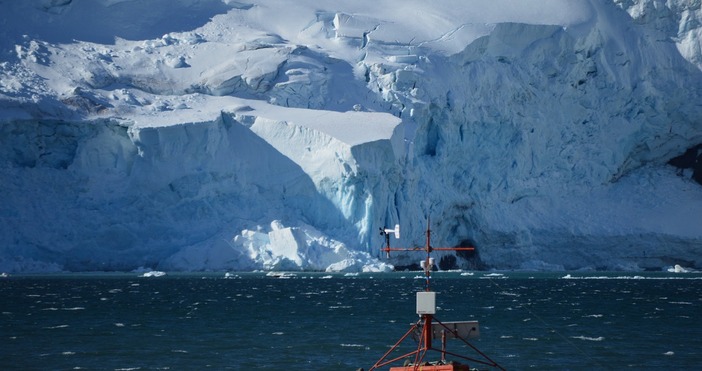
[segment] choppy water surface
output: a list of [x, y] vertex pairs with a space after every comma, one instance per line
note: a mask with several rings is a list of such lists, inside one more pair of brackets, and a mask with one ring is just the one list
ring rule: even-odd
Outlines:
[[[0, 368], [7, 370], [50, 369], [151, 370], [212, 369], [252, 369], [319, 370], [368, 368], [416, 321], [415, 292], [422, 289], [423, 281], [414, 273], [344, 275], [340, 274], [300, 273], [284, 279], [251, 273], [224, 278], [224, 274], [189, 274], [147, 278], [129, 274], [111, 274], [8, 277], [0, 280]], [[702, 274], [626, 274], [460, 273], [440, 272], [434, 275], [433, 288], [437, 291], [438, 319], [445, 321], [478, 319], [481, 324], [481, 338], [473, 343], [508, 370], [613, 370], [658, 367], [669, 369], [696, 369], [702, 362]], [[450, 343], [454, 351], [465, 351], [459, 344]]]

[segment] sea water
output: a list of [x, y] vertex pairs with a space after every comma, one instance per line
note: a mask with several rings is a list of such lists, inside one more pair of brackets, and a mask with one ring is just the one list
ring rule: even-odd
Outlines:
[[[84, 274], [0, 277], [0, 370], [199, 370], [207, 369], [336, 370], [369, 369], [417, 320], [414, 292], [423, 290], [425, 283], [419, 272], [350, 275], [318, 273], [297, 273], [275, 278], [261, 273], [168, 274], [160, 277], [140, 277], [136, 274]], [[481, 337], [471, 343], [507, 370], [594, 370], [655, 369], [694, 370], [702, 366], [702, 274], [690, 273], [592, 273], [436, 272], [432, 277], [431, 288], [437, 292], [437, 318], [442, 321], [479, 320]], [[449, 350], [474, 356], [466, 345], [449, 340]], [[408, 352], [417, 345], [409, 338], [404, 343]]]

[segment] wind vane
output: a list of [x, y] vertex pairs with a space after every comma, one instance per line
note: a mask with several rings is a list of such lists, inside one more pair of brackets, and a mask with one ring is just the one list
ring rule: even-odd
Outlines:
[[386, 244], [384, 248], [379, 249], [386, 253], [386, 257], [390, 259], [390, 251], [426, 251], [426, 258], [422, 261], [420, 261], [420, 266], [424, 271], [426, 279], [426, 287], [425, 291], [430, 291], [430, 283], [431, 271], [434, 265], [434, 260], [431, 256], [432, 251], [474, 251], [475, 247], [435, 247], [431, 246], [431, 241], [430, 219], [428, 219], [426, 232], [426, 242], [424, 247], [404, 248], [395, 248], [390, 246], [390, 235], [393, 233], [396, 239], [400, 239], [400, 228], [399, 224], [396, 224], [394, 229], [381, 228], [380, 234], [384, 236]]

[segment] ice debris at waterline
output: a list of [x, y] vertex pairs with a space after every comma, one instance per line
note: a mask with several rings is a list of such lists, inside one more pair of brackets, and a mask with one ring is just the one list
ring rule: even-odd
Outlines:
[[431, 216], [436, 246], [476, 245], [479, 253], [440, 260], [441, 268], [662, 270], [675, 264], [698, 269], [702, 264], [702, 200], [700, 148], [702, 141], [702, 16], [699, 4], [683, 0], [630, 2], [589, 0], [528, 2], [485, 0], [471, 2], [375, 1], [334, 2], [265, 0], [239, 2], [226, 0], [80, 1], [30, 0], [3, 2], [0, 13], [0, 218], [0, 272], [29, 272], [155, 269], [160, 271], [197, 270], [260, 270], [383, 271], [417, 263], [407, 255], [379, 261], [379, 227], [402, 224], [404, 246], [422, 246], [426, 217]]
[[690, 273], [695, 271], [688, 268], [683, 267], [678, 264], [676, 264], [676, 265], [667, 269], [668, 272], [675, 273]]
[[166, 275], [166, 273], [161, 271], [150, 271], [142, 274], [141, 277], [161, 277]]

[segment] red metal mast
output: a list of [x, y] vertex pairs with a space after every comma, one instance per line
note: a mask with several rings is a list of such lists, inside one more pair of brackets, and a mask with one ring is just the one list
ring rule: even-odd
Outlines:
[[[456, 363], [447, 364], [444, 357], [448, 354], [472, 362], [504, 370], [503, 368], [471, 344], [467, 342], [466, 338], [478, 336], [478, 321], [453, 322], [443, 323], [434, 317], [436, 308], [435, 301], [435, 292], [431, 291], [431, 271], [434, 265], [434, 260], [431, 256], [431, 252], [435, 250], [446, 251], [473, 251], [475, 247], [445, 247], [435, 248], [431, 246], [431, 240], [430, 219], [427, 220], [426, 241], [424, 248], [390, 248], [389, 235], [394, 232], [396, 238], [399, 238], [399, 224], [394, 230], [381, 228], [381, 233], [386, 239], [386, 247], [381, 249], [389, 257], [391, 251], [426, 251], [426, 256], [421, 265], [424, 270], [426, 282], [424, 292], [417, 292], [417, 312], [420, 316], [420, 320], [411, 327], [369, 370], [370, 371], [389, 365], [403, 359], [414, 356], [414, 361], [409, 365], [398, 367], [392, 367], [389, 371], [402, 371], [417, 370], [436, 371], [469, 370], [467, 366]], [[461, 340], [479, 354], [483, 359], [476, 359], [446, 351], [446, 341], [447, 334]], [[418, 342], [417, 349], [413, 351], [391, 359], [387, 359], [411, 333], [416, 335]], [[442, 360], [437, 364], [428, 364], [423, 360], [429, 350], [440, 351]], [[442, 338], [442, 349], [433, 348], [432, 339], [438, 335]]]

